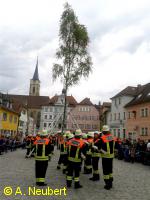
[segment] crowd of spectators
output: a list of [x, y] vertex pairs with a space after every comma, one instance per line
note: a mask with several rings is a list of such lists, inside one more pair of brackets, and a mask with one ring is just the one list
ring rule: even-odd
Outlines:
[[25, 147], [25, 143], [21, 141], [18, 137], [15, 137], [2, 135], [0, 137], [0, 155], [1, 155], [8, 152], [8, 151], [12, 151], [11, 152], [16, 150], [16, 149], [21, 147], [23, 148]]
[[122, 160], [133, 163], [136, 162], [140, 162], [145, 165], [150, 165], [150, 140], [146, 142], [142, 140], [138, 139], [137, 141], [132, 141], [129, 139], [124, 140], [122, 141], [118, 139], [117, 142], [118, 146], [117, 150], [115, 154], [115, 158], [116, 157], [120, 160]]

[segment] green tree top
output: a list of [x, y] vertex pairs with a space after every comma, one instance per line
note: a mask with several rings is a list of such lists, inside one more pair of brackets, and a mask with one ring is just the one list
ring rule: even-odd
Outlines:
[[60, 21], [59, 40], [60, 38], [59, 48], [56, 53], [56, 58], [61, 60], [61, 64], [54, 64], [53, 67], [53, 80], [55, 80], [60, 77], [62, 82], [64, 83], [64, 86], [66, 90], [71, 86], [78, 83], [81, 77], [88, 77], [90, 72], [92, 71], [91, 67], [92, 65], [91, 58], [88, 53], [88, 49], [89, 39], [86, 27], [78, 22], [78, 19], [70, 5], [67, 2], [64, 7], [64, 11], [62, 14]]

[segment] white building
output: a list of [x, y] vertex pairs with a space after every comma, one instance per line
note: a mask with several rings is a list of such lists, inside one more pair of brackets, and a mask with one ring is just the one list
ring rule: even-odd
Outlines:
[[[55, 96], [51, 98], [49, 103], [42, 106], [41, 115], [40, 129], [45, 129], [50, 131], [59, 130], [60, 130], [62, 126], [62, 122], [64, 109], [64, 95], [62, 94], [60, 95], [55, 95]], [[67, 106], [66, 117], [67, 117], [71, 110], [77, 103], [73, 96], [67, 96]], [[67, 130], [68, 126], [66, 123], [66, 128]], [[67, 123], [67, 118], [66, 121]]]
[[126, 138], [126, 130], [125, 123], [127, 116], [126, 109], [123, 107], [132, 100], [136, 94], [138, 87], [133, 87], [129, 86], [123, 90], [113, 97], [111, 98], [112, 102], [111, 107], [110, 120], [110, 124], [111, 131], [114, 135], [115, 136], [121, 138]]
[[23, 108], [21, 112], [21, 114], [19, 120], [18, 131], [23, 134], [22, 135], [24, 138], [27, 130], [27, 119], [28, 121], [27, 113], [27, 109]]

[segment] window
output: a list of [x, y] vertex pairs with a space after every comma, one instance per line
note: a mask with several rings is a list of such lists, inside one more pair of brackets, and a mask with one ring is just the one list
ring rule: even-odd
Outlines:
[[47, 127], [47, 123], [44, 123], [44, 128], [46, 128]]
[[120, 129], [118, 129], [118, 138], [120, 138]]
[[141, 109], [141, 117], [144, 117], [144, 109]]
[[131, 112], [128, 112], [128, 119], [131, 119]]
[[120, 113], [118, 113], [118, 120], [120, 120]]
[[26, 114], [26, 110], [22, 110], [22, 113], [25, 115]]
[[112, 113], [110, 116], [110, 121], [112, 121]]
[[136, 97], [139, 98], [143, 95], [141, 94], [140, 94]]
[[33, 112], [31, 112], [30, 115], [31, 118], [33, 118]]
[[125, 138], [125, 135], [126, 129], [123, 129], [123, 138]]
[[133, 118], [136, 119], [136, 111], [132, 111], [133, 115]]
[[45, 112], [48, 112], [48, 108], [46, 106], [45, 108]]
[[89, 124], [87, 124], [87, 129], [90, 130], [91, 129], [91, 125]]
[[145, 117], [149, 116], [148, 115], [148, 108], [145, 108]]
[[33, 87], [33, 95], [35, 92], [35, 87]]
[[47, 119], [47, 115], [44, 115], [44, 119]]
[[124, 112], [123, 117], [124, 120], [126, 120], [126, 112]]
[[147, 136], [148, 134], [148, 128], [146, 127], [142, 127], [141, 130], [141, 136]]
[[86, 111], [89, 112], [90, 110], [90, 108], [88, 107], [86, 107]]
[[50, 107], [50, 112], [53, 112], [53, 107]]
[[11, 114], [9, 117], [9, 122], [12, 123], [13, 117]]
[[52, 119], [52, 115], [49, 115], [49, 119]]
[[149, 135], [148, 134], [148, 128], [146, 126], [145, 131], [145, 136]]
[[48, 126], [51, 127], [51, 123], [50, 122]]
[[92, 129], [96, 130], [97, 129], [97, 125], [93, 124], [92, 125]]
[[23, 126], [24, 122], [22, 121], [20, 121], [19, 124], [19, 126]]
[[121, 98], [119, 96], [119, 104], [121, 104]]
[[14, 123], [17, 123], [17, 117], [15, 115], [14, 119]]
[[148, 117], [148, 108], [142, 108], [141, 111], [141, 117]]
[[7, 121], [7, 113], [3, 113], [3, 121]]
[[117, 99], [115, 99], [115, 107], [117, 104]]
[[116, 113], [114, 113], [114, 120], [116, 120]]
[[79, 126], [81, 130], [84, 129], [84, 124], [79, 124]]

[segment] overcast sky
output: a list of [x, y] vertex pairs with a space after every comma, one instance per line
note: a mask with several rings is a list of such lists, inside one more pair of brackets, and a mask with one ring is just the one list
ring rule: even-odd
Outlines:
[[[138, 84], [144, 84], [150, 82], [150, 0], [67, 0], [74, 10], [80, 23], [86, 25], [90, 39], [90, 45], [89, 50], [93, 63], [93, 72], [86, 81], [84, 78], [77, 86], [70, 88], [69, 93], [73, 95], [79, 102], [85, 97], [89, 97], [94, 104], [100, 101], [110, 101], [111, 97], [127, 86], [135, 86]], [[35, 70], [37, 54], [39, 58], [39, 75], [41, 82], [41, 95], [46, 95], [51, 97], [56, 94], [60, 94], [62, 89], [62, 84], [58, 81], [55, 83], [52, 82], [52, 74], [51, 72], [53, 63], [56, 62], [55, 53], [58, 47], [59, 21], [63, 10], [63, 6], [66, 1], [62, 0], [0, 0], [0, 91], [17, 94], [29, 94], [29, 84]]]

